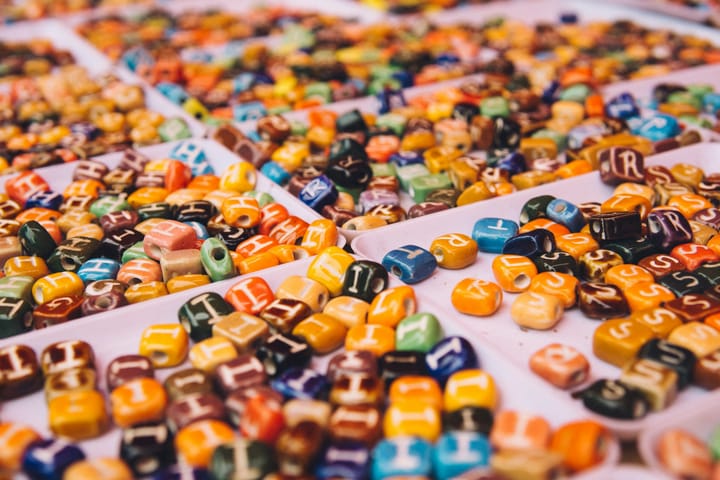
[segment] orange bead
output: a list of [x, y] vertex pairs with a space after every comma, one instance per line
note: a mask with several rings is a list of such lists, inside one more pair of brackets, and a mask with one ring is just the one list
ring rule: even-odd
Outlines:
[[551, 435], [551, 428], [548, 422], [542, 417], [511, 410], [506, 410], [498, 413], [495, 417], [490, 435], [490, 442], [496, 448], [502, 450], [526, 450], [531, 449], [542, 450], [549, 446]]
[[119, 427], [124, 428], [145, 422], [157, 421], [163, 419], [167, 402], [167, 396], [164, 388], [159, 381], [149, 378], [139, 378], [125, 383], [113, 390], [110, 396], [113, 420]]
[[400, 377], [394, 381], [391, 385], [388, 399], [390, 404], [400, 404], [404, 402], [428, 405], [439, 410], [443, 408], [443, 394], [436, 380], [431, 377], [421, 376], [413, 376], [409, 375]]
[[550, 442], [550, 450], [559, 453], [563, 456], [563, 465], [572, 472], [579, 472], [590, 468], [603, 462], [607, 454], [607, 447], [612, 440], [612, 435], [604, 425], [591, 420], [584, 420], [565, 424], [555, 431]]
[[701, 195], [689, 193], [685, 194], [677, 195], [671, 197], [668, 201], [667, 206], [676, 208], [678, 210], [688, 219], [692, 218], [694, 214], [704, 209], [713, 207], [713, 204], [706, 198]]
[[317, 254], [328, 247], [336, 245], [338, 238], [338, 231], [337, 227], [333, 221], [328, 219], [319, 219], [310, 223], [304, 234], [300, 246], [307, 250], [312, 255]]
[[634, 211], [638, 212], [643, 220], [646, 219], [652, 207], [649, 201], [644, 197], [637, 195], [619, 194], [621, 195], [614, 195], [601, 204], [601, 213], [620, 212], [630, 212]]
[[242, 242], [234, 250], [244, 258], [246, 258], [261, 253], [266, 252], [278, 244], [275, 240], [265, 235], [257, 234]]
[[86, 179], [84, 180], [77, 180], [68, 185], [63, 192], [63, 197], [66, 198], [74, 196], [89, 196], [93, 198], [98, 198], [100, 192], [105, 190], [105, 185], [99, 181], [91, 179]]
[[538, 218], [527, 223], [518, 229], [518, 233], [526, 233], [536, 229], [546, 229], [553, 233], [556, 237], [569, 234], [571, 233], [569, 229], [563, 225], [552, 221], [546, 218]]
[[555, 237], [556, 243], [556, 248], [571, 255], [577, 262], [583, 254], [599, 249], [599, 244], [589, 233], [579, 232], [560, 235]]
[[631, 312], [646, 310], [661, 306], [664, 303], [675, 299], [675, 295], [667, 288], [650, 280], [649, 282], [644, 282], [636, 283], [624, 289], [624, 294]]
[[243, 275], [279, 265], [280, 263], [277, 257], [267, 250], [265, 252], [254, 254], [238, 262], [237, 269]]
[[565, 179], [592, 172], [592, 165], [589, 161], [582, 159], [578, 159], [561, 166], [555, 172], [556, 176], [562, 179]]
[[670, 255], [680, 261], [687, 269], [691, 271], [696, 269], [705, 263], [712, 262], [716, 262], [720, 260], [720, 256], [716, 253], [708, 246], [691, 243], [686, 243], [676, 246], [671, 250]]
[[408, 286], [400, 286], [387, 289], [376, 295], [371, 304], [368, 313], [367, 323], [383, 325], [394, 328], [404, 318], [415, 313], [417, 306], [413, 288]]
[[622, 291], [638, 283], [649, 282], [654, 282], [654, 276], [646, 269], [640, 266], [632, 264], [624, 264], [611, 267], [605, 274], [604, 282], [619, 287]]
[[170, 160], [165, 173], [165, 183], [164, 187], [170, 192], [173, 192], [187, 186], [192, 176], [191, 168], [178, 160]]
[[264, 279], [259, 277], [249, 277], [241, 280], [230, 287], [224, 296], [225, 300], [233, 306], [236, 310], [254, 315], [258, 314], [275, 299], [275, 295], [270, 287]]
[[563, 302], [564, 308], [571, 308], [576, 303], [576, 289], [579, 282], [573, 275], [557, 272], [542, 272], [533, 278], [530, 284], [529, 291], [544, 294], [551, 295], [557, 297]]
[[454, 288], [451, 295], [451, 301], [453, 305], [459, 312], [470, 315], [481, 316], [488, 316], [494, 314], [500, 307], [502, 303], [503, 297], [502, 289], [495, 283], [479, 279], [465, 278], [458, 283]]
[[29, 197], [36, 193], [50, 191], [50, 185], [36, 172], [29, 171], [23, 172], [16, 176], [9, 179], [5, 182], [5, 191], [10, 198], [18, 203], [23, 207]]
[[200, 175], [195, 177], [187, 184], [187, 188], [196, 190], [200, 190], [204, 191], [208, 193], [219, 188], [220, 179], [218, 176], [209, 174], [207, 175]]
[[286, 207], [279, 203], [270, 203], [261, 208], [261, 219], [258, 232], [263, 235], [269, 235], [273, 228], [290, 216]]
[[351, 351], [358, 350], [369, 351], [378, 358], [385, 353], [395, 349], [395, 331], [391, 328], [384, 325], [372, 324], [361, 324], [352, 327], [349, 329], [345, 339], [345, 349]]
[[580, 352], [571, 346], [557, 343], [553, 343], [544, 347], [535, 353], [530, 357], [529, 364], [530, 370], [558, 388], [569, 389], [582, 383], [589, 377], [590, 366], [586, 357]]
[[591, 117], [601, 117], [605, 115], [604, 106], [604, 102], [602, 94], [591, 94], [586, 97], [585, 102], [585, 108], [586, 116]]
[[231, 442], [235, 437], [233, 429], [223, 422], [215, 420], [199, 420], [181, 429], [177, 434], [174, 441], [176, 450], [184, 462], [192, 467], [199, 468], [204, 468], [208, 467], [214, 451], [218, 446]]
[[503, 290], [512, 293], [523, 292], [529, 288], [533, 277], [537, 275], [537, 268], [530, 258], [518, 255], [499, 255], [493, 260], [492, 267], [493, 273], [497, 282]]

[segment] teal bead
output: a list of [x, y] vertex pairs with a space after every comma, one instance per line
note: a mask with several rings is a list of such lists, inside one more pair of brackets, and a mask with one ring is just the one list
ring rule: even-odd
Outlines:
[[17, 236], [24, 252], [28, 255], [35, 255], [40, 257], [46, 259], [51, 255], [57, 246], [54, 240], [45, 228], [39, 223], [33, 220], [24, 224], [19, 228]]
[[494, 96], [483, 99], [480, 105], [481, 116], [493, 118], [498, 117], [509, 117], [510, 113], [510, 109], [509, 102], [504, 97], [498, 96]]
[[580, 103], [584, 103], [586, 99], [592, 92], [591, 88], [585, 84], [575, 84], [563, 90], [559, 95], [560, 100], [572, 101]]
[[109, 213], [122, 211], [131, 209], [131, 207], [124, 197], [116, 196], [104, 196], [92, 203], [89, 211], [98, 218]]
[[316, 82], [308, 85], [305, 89], [305, 98], [318, 98], [322, 99], [324, 103], [328, 103], [332, 102], [332, 89], [328, 83], [322, 82]]
[[667, 103], [674, 103], [691, 105], [699, 111], [702, 110], [702, 100], [691, 93], [686, 91], [678, 91], [670, 94], [667, 99]]
[[416, 177], [410, 180], [408, 190], [409, 195], [411, 196], [416, 203], [424, 202], [429, 194], [434, 191], [441, 189], [452, 189], [453, 185], [449, 177], [446, 173], [439, 173]]
[[427, 176], [431, 173], [426, 166], [422, 164], [411, 164], [397, 168], [397, 177], [400, 183], [401, 190], [408, 191], [409, 189], [411, 180], [417, 177]]
[[236, 270], [232, 258], [228, 249], [222, 241], [216, 238], [209, 238], [203, 242], [200, 251], [202, 264], [205, 270], [210, 277], [212, 281], [218, 281], [230, 278], [236, 275]]
[[292, 120], [294, 121], [290, 121], [291, 133], [293, 135], [305, 136], [308, 132], [309, 128], [307, 124], [301, 121], [297, 120]]
[[376, 120], [376, 126], [382, 128], [387, 128], [391, 130], [395, 135], [400, 136], [403, 134], [405, 128], [406, 122], [406, 117], [398, 114], [388, 113], [378, 117]]
[[165, 120], [158, 128], [158, 133], [162, 140], [165, 142], [184, 139], [192, 137], [192, 133], [187, 123], [181, 118], [177, 117], [173, 117]]
[[121, 261], [123, 264], [135, 259], [149, 259], [149, 256], [145, 253], [143, 245], [143, 241], [139, 241], [123, 252], [121, 257]]
[[33, 300], [32, 293], [32, 287], [36, 280], [32, 276], [22, 275], [14, 275], [11, 276], [0, 278], [0, 297], [7, 297], [11, 298], [22, 299], [31, 304]]
[[396, 332], [396, 350], [407, 351], [420, 351], [426, 353], [444, 337], [444, 332], [436, 316], [430, 313], [421, 312], [409, 316], [404, 319], [397, 325]]
[[371, 162], [370, 165], [372, 171], [373, 177], [390, 176], [395, 177], [397, 173], [396, 165], [392, 163], [383, 163]]
[[254, 198], [258, 203], [261, 208], [275, 201], [272, 195], [266, 192], [262, 192], [253, 190], [243, 193], [243, 196]]
[[568, 138], [566, 134], [549, 129], [544, 128], [535, 132], [530, 136], [533, 138], [548, 138], [554, 141], [557, 146], [558, 151], [564, 151], [567, 147]]
[[6, 338], [26, 332], [31, 329], [33, 322], [33, 317], [32, 315], [33, 309], [31, 304], [21, 298], [0, 297], [0, 338]]

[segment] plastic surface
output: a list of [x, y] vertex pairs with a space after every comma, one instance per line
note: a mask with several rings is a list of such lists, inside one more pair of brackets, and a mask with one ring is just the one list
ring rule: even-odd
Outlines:
[[[450, 292], [461, 279], [468, 277], [494, 281], [491, 265], [494, 254], [480, 253], [476, 263], [462, 270], [437, 269], [430, 278], [414, 286], [419, 296], [431, 299], [446, 316], [450, 316], [469, 329], [478, 340], [500, 350], [507, 358], [531, 376], [527, 365], [530, 355], [551, 342], [569, 343], [586, 355], [591, 364], [590, 380], [602, 378], [618, 378], [619, 369], [596, 358], [592, 352], [592, 335], [600, 321], [588, 319], [576, 308], [567, 311], [556, 327], [548, 331], [521, 330], [510, 317], [510, 307], [516, 295], [505, 293], [502, 306], [494, 316], [481, 318], [464, 315], [456, 311], [450, 300]], [[582, 176], [545, 185], [504, 197], [499, 197], [386, 227], [378, 231], [370, 231], [354, 239], [351, 244], [357, 254], [380, 262], [389, 250], [408, 244], [414, 244], [427, 249], [435, 238], [446, 233], [461, 233], [470, 235], [475, 221], [484, 217], [502, 217], [517, 221], [522, 206], [529, 199], [540, 195], [549, 194], [575, 203], [605, 199], [612, 195], [613, 188], [600, 182], [596, 171]], [[624, 438], [635, 437], [644, 429], [663, 419], [672, 419], [682, 411], [695, 408], [695, 403], [706, 396], [707, 392], [696, 387], [690, 387], [680, 393], [675, 403], [663, 411], [648, 414], [645, 418], [631, 421], [611, 419], [593, 414], [594, 418], [603, 422]], [[717, 159], [720, 154], [720, 145], [706, 143], [664, 153], [646, 159], [646, 164], [660, 164], [669, 166], [682, 161], [702, 167], [708, 173], [718, 171]], [[543, 394], [558, 393], [570, 400], [570, 394], [545, 383]]]
[[[213, 291], [223, 295], [238, 279], [231, 279], [155, 300], [149, 303], [131, 305], [120, 310], [83, 318], [47, 329], [0, 341], [0, 347], [16, 343], [22, 343], [33, 348], [38, 355], [50, 343], [66, 340], [83, 340], [94, 346], [100, 391], [105, 392], [105, 370], [110, 361], [120, 355], [136, 353], [142, 331], [152, 324], [177, 322], [177, 311], [182, 303], [202, 292]], [[418, 311], [435, 313], [443, 325], [446, 335], [455, 334], [465, 336], [474, 344], [482, 368], [493, 376], [500, 394], [499, 409], [516, 409], [544, 416], [553, 427], [585, 417], [583, 410], [556, 392], [550, 392], [540, 401], [536, 401], [535, 392], [542, 388], [541, 382], [515, 366], [492, 349], [488, 349], [465, 329], [453, 321], [451, 317], [441, 311], [435, 310], [422, 296], [418, 302]], [[43, 393], [39, 392], [29, 396], [3, 403], [3, 418], [24, 423], [34, 428], [43, 435], [50, 435], [47, 426], [47, 410]], [[113, 429], [99, 438], [79, 442], [88, 457], [116, 456], [120, 439], [120, 429]], [[263, 277], [274, 290], [289, 275], [304, 275], [311, 261], [306, 259], [262, 271], [255, 275]], [[609, 445], [605, 462], [591, 471], [599, 473], [616, 466], [620, 453], [619, 442], [614, 441]], [[180, 366], [170, 369], [156, 370], [156, 378], [162, 381], [173, 372], [189, 366], [187, 362]], [[324, 372], [331, 355], [313, 359], [313, 368]], [[399, 285], [398, 281], [392, 280], [391, 286]]]

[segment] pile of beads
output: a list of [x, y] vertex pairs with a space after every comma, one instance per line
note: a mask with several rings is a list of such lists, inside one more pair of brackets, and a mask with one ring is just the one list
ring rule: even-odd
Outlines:
[[324, 219], [308, 222], [294, 215], [267, 193], [255, 190], [257, 176], [253, 166], [243, 161], [232, 164], [220, 175], [216, 175], [203, 149], [192, 142], [181, 142], [174, 147], [166, 159], [152, 160], [137, 151], [127, 150], [115, 169], [95, 160], [78, 160], [70, 184], [61, 192], [54, 192], [38, 172], [25, 172], [6, 181], [2, 207], [0, 254], [4, 275], [0, 280], [0, 298], [2, 302], [0, 337], [5, 337], [115, 308], [310, 256], [337, 242], [338, 234], [334, 223]]
[[16, 76], [28, 76], [33, 77], [50, 73], [53, 68], [60, 66], [74, 63], [73, 55], [68, 51], [57, 49], [49, 42], [43, 39], [36, 39], [26, 42], [0, 41], [0, 79], [12, 78]]
[[47, 75], [19, 78], [11, 81], [9, 90], [0, 94], [0, 110], [3, 120], [0, 130], [0, 171], [7, 173], [66, 162], [123, 149], [131, 145], [139, 146], [187, 138], [193, 135], [186, 121], [180, 117], [167, 118], [162, 114], [147, 108], [145, 93], [141, 87], [123, 82], [111, 75], [94, 78], [81, 66], [69, 65]]
[[[520, 213], [519, 222], [504, 218], [480, 218], [474, 225], [471, 236], [455, 233], [436, 238], [427, 250], [411, 244], [385, 254], [382, 264], [406, 283], [417, 283], [430, 277], [436, 268], [461, 269], [475, 263], [478, 251], [500, 253], [492, 262], [493, 281], [471, 278], [460, 281], [452, 291], [452, 304], [462, 313], [479, 316], [493, 315], [500, 307], [504, 293], [516, 293], [509, 313], [512, 320], [525, 330], [551, 330], [559, 323], [566, 308], [577, 306], [588, 319], [603, 320], [592, 333], [592, 350], [596, 358], [622, 369], [619, 380], [598, 379], [582, 392], [575, 393], [589, 409], [611, 418], [635, 419], [670, 406], [680, 390], [692, 384], [705, 389], [720, 388], [720, 294], [720, 245], [717, 175], [709, 174], [690, 164], [678, 164], [670, 168], [644, 165], [642, 154], [629, 148], [612, 147], [600, 153], [600, 179], [616, 187], [613, 196], [602, 202], [572, 203], [548, 194], [527, 200]], [[589, 378], [589, 362], [571, 345], [552, 344], [530, 357], [530, 369], [560, 389], [575, 387]]]
[[715, 428], [708, 439], [704, 439], [682, 428], [675, 428], [663, 432], [658, 441], [656, 447], [657, 456], [661, 464], [667, 472], [678, 478], [710, 479], [716, 478], [720, 472], [720, 428]]
[[[445, 335], [435, 315], [418, 311], [412, 287], [388, 287], [388, 274], [379, 263], [355, 259], [337, 247], [330, 247], [309, 264], [306, 276], [290, 275], [273, 290], [262, 277], [250, 277], [237, 282], [222, 296], [211, 291], [191, 298], [180, 307], [177, 322], [147, 326], [139, 340], [138, 353], [117, 357], [108, 363], [104, 380], [110, 400], [107, 408], [98, 389], [99, 377], [93, 348], [85, 341], [71, 340], [48, 345], [37, 360], [34, 350], [21, 344], [0, 348], [0, 369], [10, 381], [2, 391], [5, 399], [20, 398], [43, 387], [43, 373], [50, 429], [59, 439], [45, 439], [17, 422], [0, 424], [0, 467], [11, 472], [21, 471], [35, 478], [95, 479], [104, 466], [121, 479], [135, 477], [169, 478], [176, 461], [190, 478], [249, 478], [256, 479], [307, 478], [381, 479], [399, 477], [451, 479], [466, 472], [486, 478], [555, 478], [560, 472], [577, 473], [602, 463], [612, 437], [602, 424], [582, 419], [553, 428], [545, 417], [515, 410], [498, 410], [498, 393], [492, 375], [481, 368], [476, 349], [463, 337]], [[110, 422], [122, 430], [118, 457], [86, 461], [81, 447], [66, 442], [94, 438], [106, 432]], [[161, 382], [155, 376], [167, 368], [177, 368]], [[79, 469], [87, 476], [69, 475]]]
[[11, 2], [11, 6], [3, 4], [3, 20], [7, 22], [36, 19], [48, 17], [64, 15], [83, 11], [98, 7], [105, 7], [118, 6], [141, 3], [148, 3], [148, 0], [24, 0], [17, 2]]

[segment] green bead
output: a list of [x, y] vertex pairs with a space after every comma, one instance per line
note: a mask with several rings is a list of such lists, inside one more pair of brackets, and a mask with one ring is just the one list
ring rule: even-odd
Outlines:
[[260, 480], [267, 477], [276, 470], [275, 453], [272, 446], [256, 440], [238, 439], [236, 441], [218, 446], [213, 452], [209, 468], [212, 478], [223, 479], [241, 478], [248, 480]]
[[244, 193], [243, 192], [243, 196], [254, 198], [258, 203], [261, 208], [269, 204], [274, 202], [274, 198], [270, 194], [266, 192], [261, 192], [256, 190], [252, 190]]
[[47, 259], [47, 265], [50, 271], [55, 273], [65, 271], [75, 272], [88, 260], [94, 257], [101, 244], [99, 240], [88, 237], [78, 236], [63, 241], [53, 252]]
[[305, 92], [304, 96], [306, 99], [311, 98], [320, 98], [326, 103], [330, 103], [332, 100], [332, 89], [328, 83], [322, 82], [316, 82], [310, 84], [305, 88]]
[[694, 84], [686, 86], [687, 91], [697, 98], [701, 101], [706, 94], [714, 92], [713, 86], [708, 84]]
[[158, 128], [158, 133], [163, 141], [166, 142], [188, 138], [192, 137], [192, 133], [188, 125], [184, 119], [177, 117], [173, 117], [165, 120]]
[[383, 163], [371, 162], [370, 165], [372, 171], [373, 177], [390, 176], [395, 177], [397, 173], [396, 167], [394, 163]]
[[529, 199], [523, 206], [520, 213], [519, 220], [520, 226], [539, 218], [547, 218], [547, 207], [551, 201], [553, 201], [556, 197], [549, 195], [542, 195]]
[[100, 198], [91, 204], [89, 211], [98, 218], [109, 213], [122, 211], [131, 209], [131, 207], [125, 198], [117, 196], [105, 196]]
[[23, 250], [28, 255], [35, 255], [47, 259], [55, 249], [57, 245], [46, 229], [39, 223], [33, 220], [22, 225], [19, 229], [17, 235]]
[[585, 84], [575, 84], [565, 89], [560, 93], [559, 98], [561, 100], [572, 101], [585, 104], [584, 103], [587, 97], [591, 94], [591, 90], [589, 86]]
[[278, 105], [268, 109], [268, 114], [271, 115], [279, 115], [285, 113], [291, 112], [292, 110], [291, 106], [287, 104], [282, 104], [284, 105]]
[[307, 124], [301, 121], [297, 120], [292, 120], [294, 121], [290, 121], [291, 133], [293, 135], [305, 136], [308, 132], [309, 128]]
[[221, 316], [232, 314], [235, 311], [231, 305], [224, 300], [222, 296], [214, 292], [205, 292], [190, 299], [183, 304], [178, 311], [178, 320], [194, 342], [198, 342], [211, 337], [212, 333], [213, 324], [217, 322]]
[[396, 175], [399, 181], [401, 189], [405, 191], [409, 189], [411, 180], [417, 177], [427, 176], [431, 173], [426, 166], [422, 164], [411, 164], [396, 168]]
[[0, 338], [6, 338], [26, 332], [32, 328], [33, 320], [32, 314], [33, 310], [31, 304], [21, 298], [3, 297], [0, 297]]
[[504, 97], [498, 96], [492, 96], [494, 97], [489, 97], [482, 100], [480, 105], [481, 115], [492, 118], [497, 117], [508, 117], [510, 114], [510, 109], [509, 102]]
[[436, 316], [430, 313], [417, 313], [403, 319], [397, 326], [396, 331], [396, 349], [400, 351], [416, 351], [427, 352], [443, 338], [444, 334], [441, 326]]
[[375, 79], [370, 82], [368, 88], [368, 93], [372, 95], [376, 95], [385, 91], [385, 89], [389, 88], [392, 90], [398, 90], [402, 88], [400, 81], [394, 78], [382, 78], [380, 79]]
[[399, 70], [399, 68], [389, 65], [376, 65], [371, 68], [370, 75], [372, 79], [377, 80], [388, 80], [393, 79], [393, 77]]
[[149, 258], [145, 252], [142, 241], [136, 243], [122, 253], [121, 261], [123, 264], [135, 259], [147, 259]]
[[622, 258], [624, 263], [638, 263], [641, 259], [653, 254], [658, 253], [657, 247], [648, 239], [643, 237], [639, 239], [621, 240], [602, 243], [602, 248], [615, 252]]
[[717, 426], [713, 431], [710, 436], [708, 444], [710, 449], [713, 456], [716, 461], [720, 460], [720, 426]]
[[229, 123], [227, 119], [221, 118], [220, 117], [208, 116], [205, 120], [205, 124], [209, 127], [211, 127], [216, 128]]
[[702, 100], [691, 93], [686, 91], [682, 91], [678, 92], [674, 92], [669, 95], [667, 99], [667, 103], [671, 103], [684, 104], [691, 105], [699, 111], [703, 110], [702, 109]]
[[406, 121], [406, 117], [398, 114], [388, 113], [378, 117], [376, 120], [376, 126], [390, 129], [394, 133], [398, 136], [402, 135], [405, 128]]
[[699, 116], [691, 115], [680, 115], [678, 118], [681, 122], [695, 126], [707, 129], [711, 129], [713, 125], [710, 121], [705, 118]]
[[151, 218], [172, 219], [173, 217], [173, 210], [171, 205], [165, 202], [156, 202], [140, 206], [137, 210], [140, 222]]
[[557, 131], [549, 129], [544, 128], [535, 132], [530, 136], [533, 138], [548, 138], [554, 141], [557, 146], [558, 151], [564, 151], [567, 147], [567, 135]]
[[32, 287], [35, 282], [34, 277], [25, 275], [15, 275], [11, 276], [0, 278], [0, 297], [6, 297], [20, 299], [32, 304]]
[[410, 180], [408, 189], [408, 193], [417, 204], [425, 201], [427, 196], [433, 191], [441, 189], [451, 189], [453, 186], [449, 176], [445, 173], [440, 173], [416, 177]]
[[236, 271], [234, 263], [228, 249], [222, 241], [216, 238], [209, 238], [203, 242], [200, 250], [202, 265], [212, 281], [219, 281], [236, 276]]
[[313, 32], [307, 28], [296, 24], [291, 24], [284, 28], [282, 40], [282, 46], [285, 47], [291, 48], [295, 50], [313, 47], [315, 43], [315, 36]]

